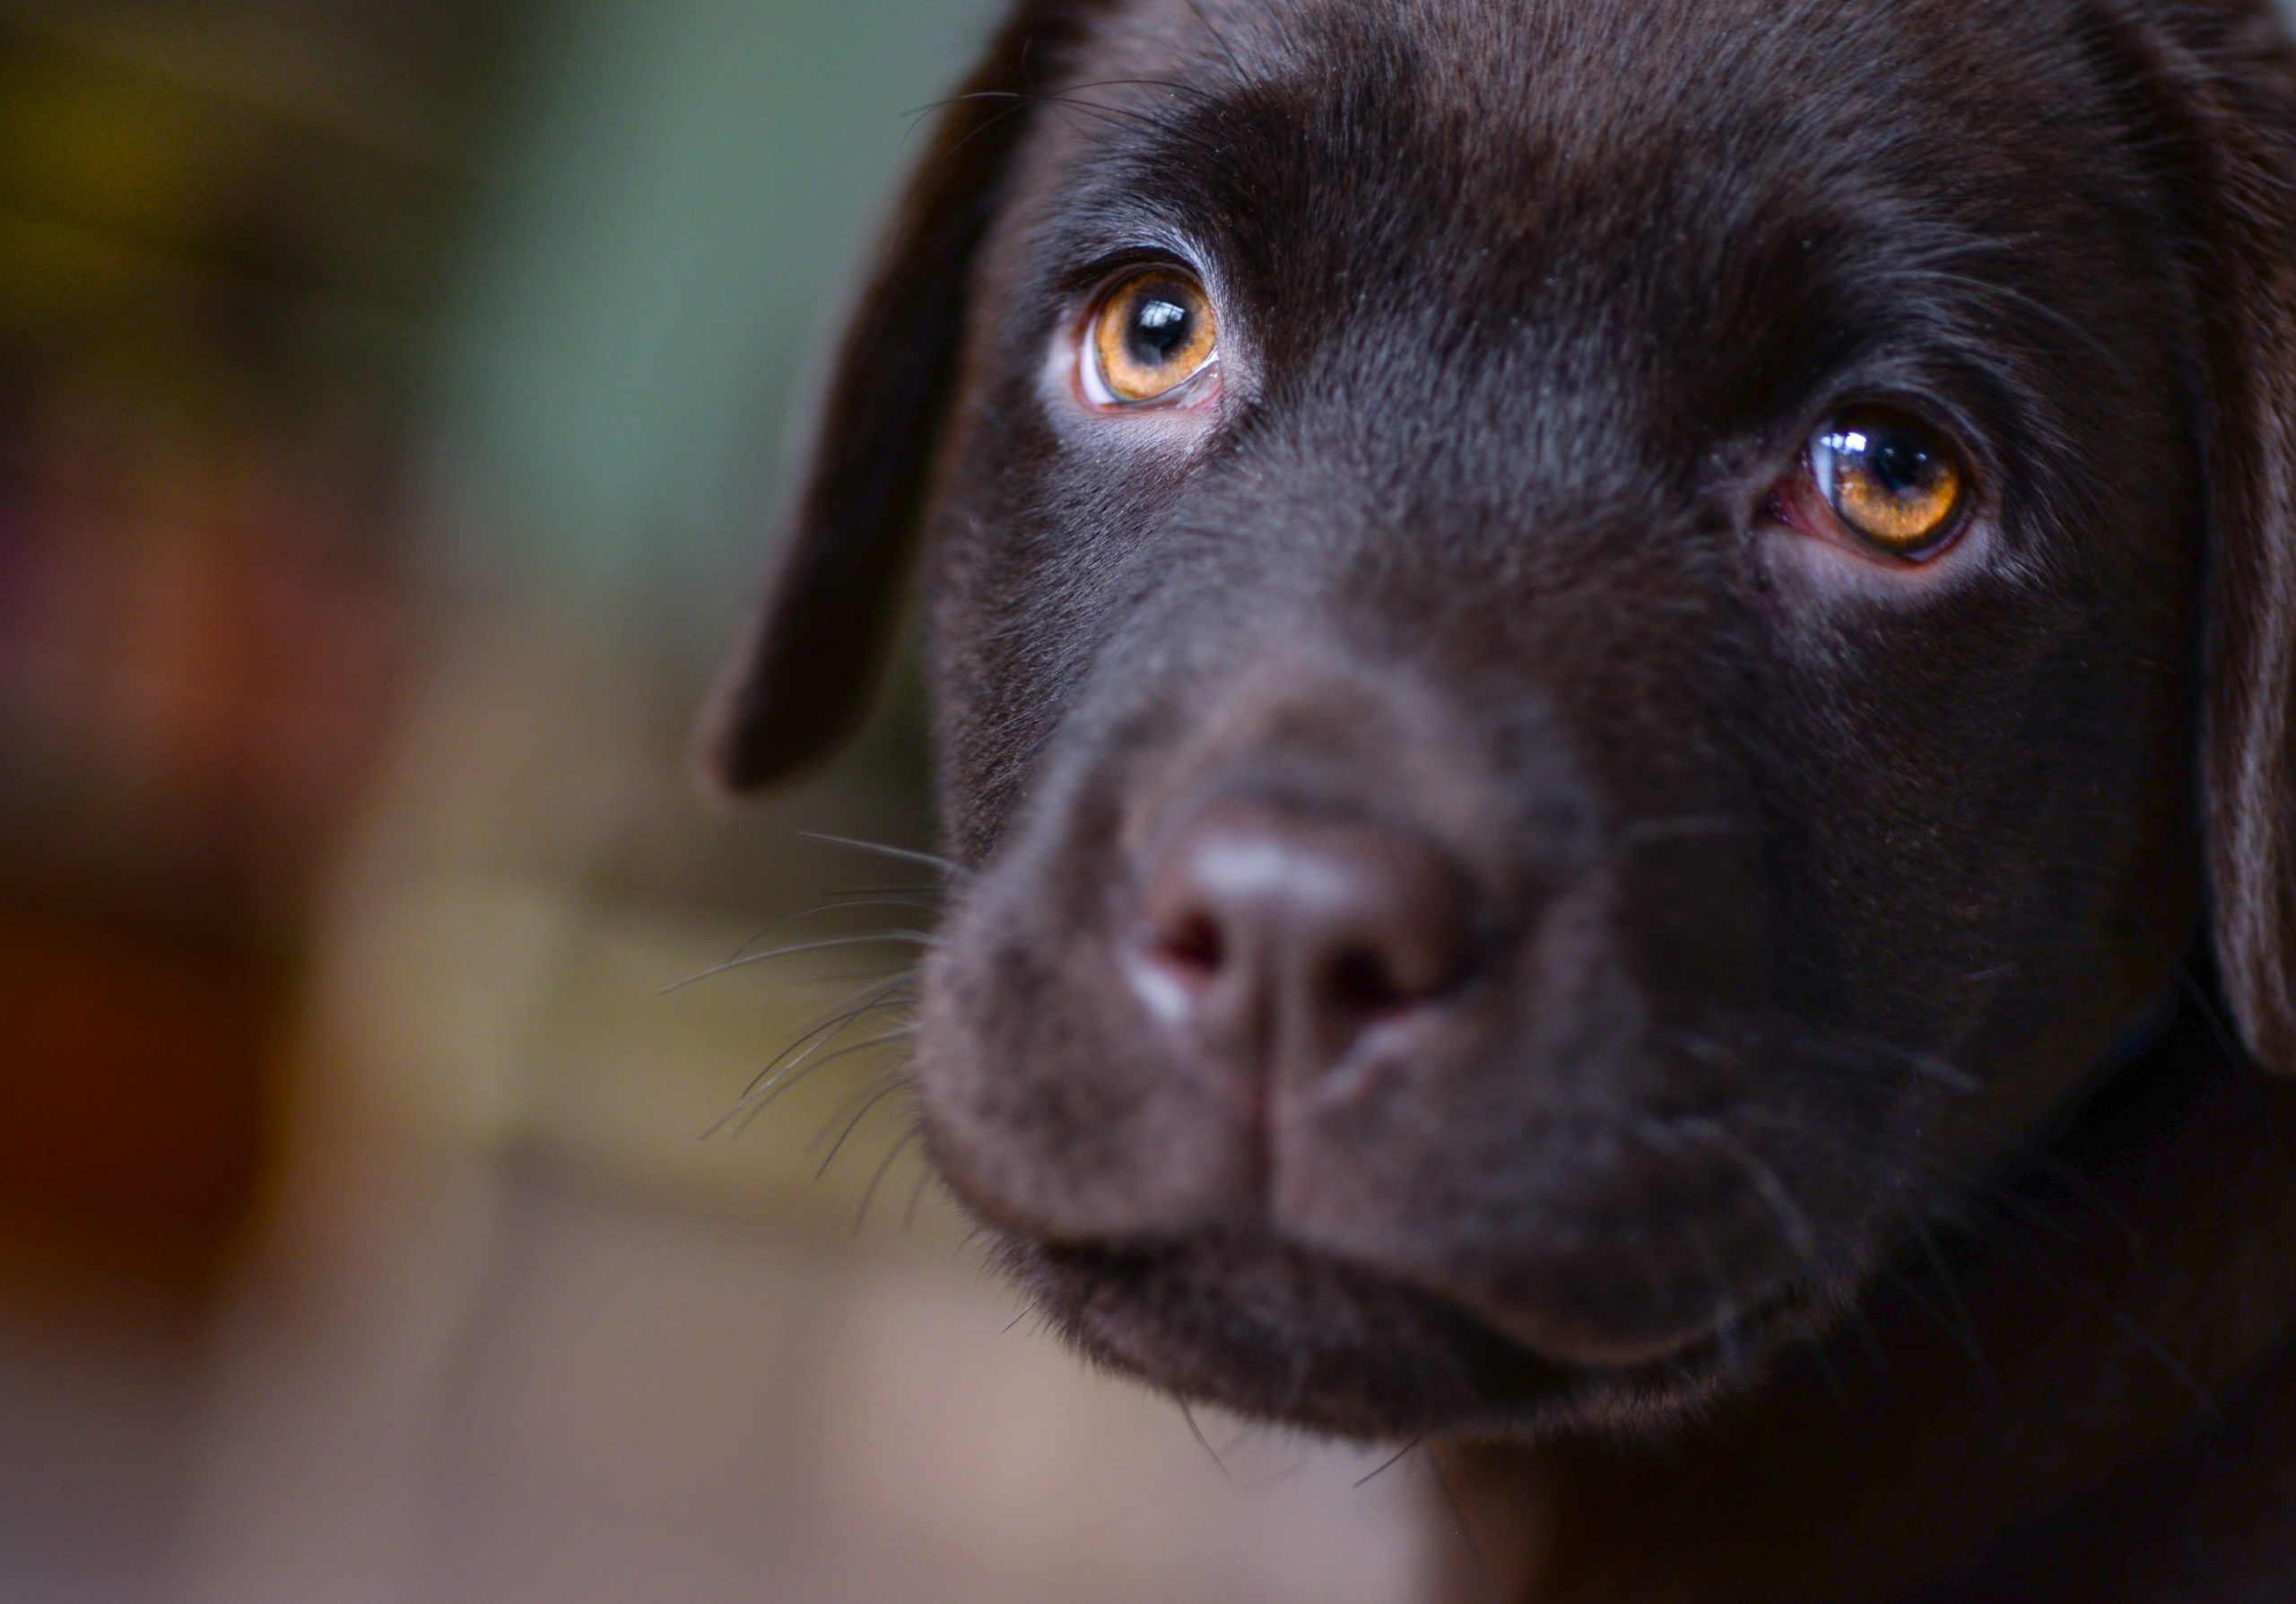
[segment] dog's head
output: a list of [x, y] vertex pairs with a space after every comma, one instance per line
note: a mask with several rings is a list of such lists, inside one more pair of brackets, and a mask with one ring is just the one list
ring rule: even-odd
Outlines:
[[966, 875], [925, 980], [915, 1084], [934, 1157], [1037, 1295], [1090, 1353], [1187, 1394], [1341, 1432], [1499, 1427], [1682, 1406], [1839, 1313], [1918, 1220], [2070, 1105], [2206, 916], [2224, 989], [2260, 1062], [2296, 1061], [2291, 702], [2296, 670], [2296, 319], [2290, 80], [2259, 8], [2162, 0], [1900, 0], [1846, 7], [1753, 0], [1030, 0], [947, 116], [845, 341], [791, 538], [718, 724], [716, 766], [738, 789], [813, 758], [848, 723], [912, 529], [923, 545], [946, 833]]

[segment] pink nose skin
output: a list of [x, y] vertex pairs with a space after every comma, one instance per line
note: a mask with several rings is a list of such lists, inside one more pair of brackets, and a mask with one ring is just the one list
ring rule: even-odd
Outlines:
[[1152, 1012], [1232, 1072], [1264, 1082], [1300, 1084], [1341, 1064], [1366, 1032], [1431, 1007], [1459, 980], [1467, 946], [1464, 877], [1439, 852], [1378, 824], [1320, 818], [1259, 802], [1224, 800], [1202, 806], [1163, 837], [1144, 887], [1142, 931], [1131, 967], [1135, 984]]

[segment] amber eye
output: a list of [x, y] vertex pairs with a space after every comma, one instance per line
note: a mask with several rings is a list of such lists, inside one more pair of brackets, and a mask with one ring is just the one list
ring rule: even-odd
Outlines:
[[1085, 358], [1095, 399], [1108, 405], [1138, 405], [1169, 397], [1211, 366], [1217, 354], [1217, 329], [1213, 312], [1203, 287], [1192, 277], [1177, 270], [1159, 268], [1138, 273], [1120, 282], [1106, 295], [1092, 320]]
[[1954, 534], [1967, 491], [1967, 474], [1954, 448], [1935, 431], [1909, 414], [1880, 407], [1863, 407], [1842, 413], [1818, 433], [1810, 446], [1810, 474], [1822, 498], [1851, 534], [1900, 556], [1922, 556], [1939, 547]]

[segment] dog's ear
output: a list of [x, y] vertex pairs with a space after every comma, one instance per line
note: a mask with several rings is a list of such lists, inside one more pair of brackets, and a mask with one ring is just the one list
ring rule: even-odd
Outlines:
[[890, 645], [911, 540], [960, 350], [974, 255], [997, 204], [1009, 156], [1031, 121], [1032, 96], [1073, 42], [1091, 0], [1023, 0], [940, 118], [846, 325], [800, 460], [787, 523], [737, 655], [703, 717], [700, 756], [705, 779], [726, 794], [752, 790], [786, 777], [832, 752], [865, 711]]
[[2296, 1073], [2296, 62], [2266, 4], [2229, 0], [2143, 0], [2168, 33], [2185, 148], [2202, 170], [2179, 176], [2180, 203], [2188, 207], [2206, 342], [2207, 612], [2202, 774], [2215, 948], [2222, 986], [2250, 1053], [2266, 1067]]

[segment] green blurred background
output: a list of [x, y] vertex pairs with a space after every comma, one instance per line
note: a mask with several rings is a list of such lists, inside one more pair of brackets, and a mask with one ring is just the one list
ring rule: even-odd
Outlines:
[[1206, 1424], [1217, 1465], [1170, 1406], [1085, 1373], [1023, 1321], [909, 1150], [887, 1042], [813, 1075], [744, 1129], [700, 1139], [781, 1047], [905, 957], [901, 943], [826, 948], [663, 994], [778, 919], [770, 944], [930, 921], [916, 868], [804, 841], [807, 827], [895, 843], [928, 840], [912, 691], [895, 693], [858, 751], [822, 780], [742, 816], [709, 813], [686, 786], [685, 731], [764, 548], [788, 408], [915, 131], [987, 21], [973, 0], [0, 0], [0, 1599], [97, 1604], [368, 1600], [1396, 1600], [1409, 1591], [1418, 1461], [1356, 1486], [1378, 1461]]

